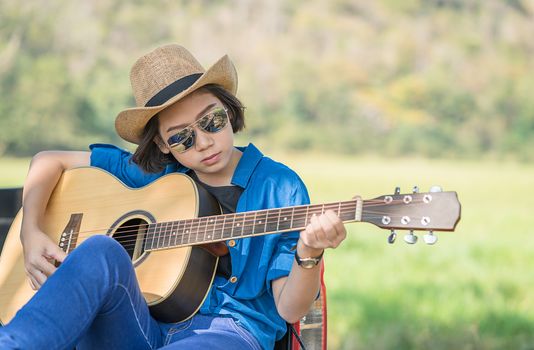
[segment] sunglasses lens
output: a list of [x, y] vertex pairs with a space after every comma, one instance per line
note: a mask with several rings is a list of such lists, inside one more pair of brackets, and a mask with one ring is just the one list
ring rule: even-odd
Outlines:
[[194, 140], [193, 131], [188, 129], [185, 129], [170, 137], [168, 141], [170, 147], [179, 152], [183, 152], [190, 148], [194, 144]]
[[200, 120], [198, 125], [205, 131], [211, 133], [215, 133], [223, 129], [227, 124], [228, 118], [225, 110], [221, 108], [215, 110]]

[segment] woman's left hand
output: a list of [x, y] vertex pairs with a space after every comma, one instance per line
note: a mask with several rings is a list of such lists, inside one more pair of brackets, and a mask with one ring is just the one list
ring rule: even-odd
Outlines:
[[297, 247], [299, 254], [305, 251], [310, 253], [310, 256], [315, 256], [312, 254], [319, 255], [325, 248], [337, 248], [346, 237], [346, 230], [345, 226], [339, 217], [332, 210], [328, 210], [319, 216], [315, 215], [311, 217], [310, 222], [303, 231], [300, 232], [300, 238], [298, 244], [301, 247]]

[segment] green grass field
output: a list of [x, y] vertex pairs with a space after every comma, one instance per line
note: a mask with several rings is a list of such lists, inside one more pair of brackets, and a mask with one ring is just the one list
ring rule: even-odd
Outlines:
[[[328, 349], [534, 349], [534, 263], [533, 213], [534, 203], [534, 165], [492, 161], [451, 161], [418, 159], [336, 158], [317, 155], [279, 155], [275, 157], [297, 170], [306, 183], [314, 203], [349, 199], [357, 193], [368, 199], [391, 192], [397, 184], [405, 193], [417, 184], [423, 192], [436, 183], [446, 190], [457, 190], [462, 206], [462, 218], [455, 232], [439, 234], [439, 242], [433, 246], [427, 246], [421, 240], [414, 246], [405, 244], [400, 234], [394, 246], [386, 243], [387, 232], [368, 224], [360, 223], [350, 224], [348, 238], [339, 248], [326, 252], [326, 276], [328, 303]], [[28, 160], [0, 159], [0, 187], [21, 185], [27, 170]]]

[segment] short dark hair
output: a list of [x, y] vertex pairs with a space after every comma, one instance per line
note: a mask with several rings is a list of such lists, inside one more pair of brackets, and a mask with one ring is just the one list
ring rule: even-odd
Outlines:
[[[131, 159], [132, 161], [140, 166], [142, 170], [148, 173], [156, 173], [162, 171], [168, 164], [175, 163], [176, 159], [170, 154], [166, 154], [162, 152], [154, 141], [159, 138], [159, 142], [164, 142], [159, 135], [159, 120], [157, 114], [149, 120], [144, 129], [141, 140]], [[194, 92], [202, 91], [210, 93], [217, 97], [228, 110], [228, 113], [234, 134], [240, 131], [245, 127], [244, 116], [244, 110], [245, 108], [239, 99], [221, 86], [216, 84], [209, 84], [203, 86]]]

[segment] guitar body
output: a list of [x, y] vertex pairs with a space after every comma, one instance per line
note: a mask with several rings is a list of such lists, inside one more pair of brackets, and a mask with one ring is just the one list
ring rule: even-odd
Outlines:
[[[48, 236], [61, 247], [62, 233], [72, 230], [81, 234], [72, 235], [64, 244], [68, 244], [65, 250], [69, 252], [92, 235], [102, 234], [111, 236], [120, 242], [130, 254], [141, 290], [154, 317], [165, 322], [183, 321], [195, 314], [207, 295], [215, 274], [218, 258], [207, 250], [196, 246], [192, 247], [148, 251], [144, 251], [145, 224], [192, 218], [220, 214], [220, 208], [216, 200], [200, 186], [196, 186], [192, 179], [182, 174], [172, 174], [165, 176], [146, 186], [138, 189], [129, 188], [109, 173], [97, 168], [83, 167], [66, 171], [55, 188], [48, 204], [41, 227]], [[15, 219], [8, 233], [0, 258], [0, 320], [4, 325], [11, 320], [19, 309], [34, 295], [25, 272], [20, 234], [22, 209]], [[131, 227], [139, 228], [132, 231]]]

